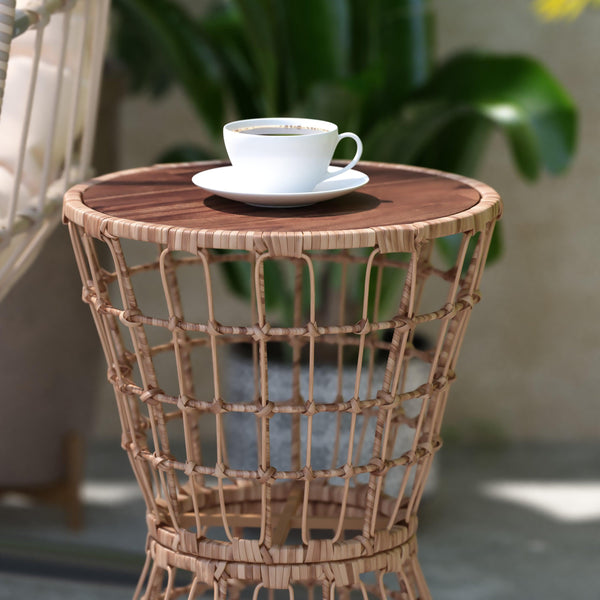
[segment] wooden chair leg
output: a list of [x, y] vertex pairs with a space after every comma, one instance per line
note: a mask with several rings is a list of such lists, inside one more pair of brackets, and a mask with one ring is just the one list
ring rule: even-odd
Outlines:
[[84, 444], [83, 437], [76, 431], [66, 433], [63, 439], [63, 448], [65, 463], [65, 476], [63, 497], [61, 503], [65, 509], [67, 526], [73, 530], [78, 530], [82, 528], [83, 524], [83, 509], [80, 494], [80, 488], [83, 477], [84, 455]]

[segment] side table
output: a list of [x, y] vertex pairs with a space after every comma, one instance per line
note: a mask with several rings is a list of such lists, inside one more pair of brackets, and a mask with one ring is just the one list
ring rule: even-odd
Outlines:
[[[64, 211], [83, 284], [83, 300], [89, 304], [106, 357], [122, 426], [122, 441], [147, 505], [147, 559], [134, 598], [195, 598], [212, 589], [215, 598], [257, 597], [263, 587], [271, 599], [278, 589], [312, 599], [319, 592], [324, 599], [363, 597], [429, 600], [430, 595], [417, 558], [417, 511], [431, 462], [441, 443], [439, 432], [454, 369], [472, 307], [480, 300], [479, 286], [494, 225], [501, 213], [501, 200], [489, 186], [455, 175], [400, 165], [361, 163], [358, 168], [370, 176], [370, 183], [354, 193], [309, 207], [286, 209], [256, 208], [208, 194], [190, 184], [193, 173], [224, 164], [214, 162], [156, 166], [106, 175], [72, 188], [65, 196]], [[239, 343], [251, 347], [254, 367], [250, 392], [231, 374], [228, 388], [224, 384], [226, 352]], [[248, 295], [247, 312], [224, 314], [214, 291], [215, 276], [221, 271]], [[235, 435], [253, 439], [252, 468], [235, 464], [228, 451]], [[456, 255], [452, 265], [442, 264], [433, 248], [434, 239], [455, 234]], [[270, 382], [275, 346], [283, 347], [282, 360], [290, 375], [283, 389]], [[338, 380], [332, 389], [319, 387], [319, 373], [332, 353]], [[323, 432], [332, 449], [326, 460], [312, 451]], [[142, 287], [163, 301], [158, 308], [145, 304]], [[273, 431], [285, 433], [284, 451], [271, 445]], [[286, 299], [284, 310], [276, 313], [270, 300], [279, 294]], [[413, 365], [420, 365], [421, 380], [407, 376]], [[421, 333], [431, 342], [426, 348], [414, 341]], [[140, 258], [139, 252], [150, 250], [150, 258]]]

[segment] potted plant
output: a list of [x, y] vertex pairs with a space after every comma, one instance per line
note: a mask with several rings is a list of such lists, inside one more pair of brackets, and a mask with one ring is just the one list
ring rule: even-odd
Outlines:
[[[136, 88], [161, 91], [174, 81], [181, 85], [210, 135], [206, 147], [181, 146], [164, 154], [162, 161], [191, 160], [224, 156], [220, 131], [225, 120], [293, 114], [336, 122], [342, 130], [357, 131], [364, 143], [363, 159], [420, 165], [473, 176], [491, 132], [496, 128], [506, 136], [518, 174], [534, 181], [543, 169], [556, 174], [566, 169], [575, 149], [576, 111], [569, 94], [542, 64], [527, 56], [468, 51], [439, 62], [434, 47], [434, 9], [427, 0], [305, 0], [301, 2], [262, 0], [233, 0], [213, 3], [199, 19], [192, 16], [182, 5], [172, 0], [114, 0], [120, 14], [115, 43], [130, 66]], [[265, 262], [266, 306], [284, 322], [291, 322], [294, 274], [283, 270], [277, 261]], [[248, 299], [252, 281], [240, 262], [222, 263], [230, 290]], [[316, 274], [323, 294], [333, 294], [339, 273], [335, 264], [327, 264]], [[440, 254], [454, 257], [459, 240], [451, 237], [437, 241]], [[497, 259], [501, 251], [501, 228], [496, 228], [487, 262]], [[393, 282], [383, 281], [382, 302], [393, 302]], [[359, 284], [354, 304], [360, 307], [362, 288]], [[318, 302], [325, 310], [332, 303]], [[327, 322], [326, 314], [317, 317]]]
[[[540, 62], [528, 56], [469, 51], [438, 61], [435, 52], [435, 12], [429, 0], [377, 0], [367, 3], [357, 0], [306, 0], [302, 2], [259, 0], [214, 0], [201, 17], [194, 17], [178, 0], [113, 0], [118, 13], [115, 37], [117, 52], [129, 67], [134, 89], [161, 93], [174, 81], [182, 87], [210, 136], [205, 147], [185, 145], [166, 151], [161, 160], [198, 160], [225, 156], [220, 133], [226, 119], [293, 114], [337, 122], [341, 130], [357, 131], [364, 142], [363, 159], [419, 165], [474, 176], [490, 134], [496, 129], [504, 133], [519, 175], [533, 182], [543, 170], [558, 174], [566, 169], [574, 153], [576, 138], [576, 109], [570, 95]], [[501, 251], [501, 228], [496, 228], [488, 262], [496, 259]], [[443, 252], [450, 251], [454, 240], [446, 239], [438, 247]]]

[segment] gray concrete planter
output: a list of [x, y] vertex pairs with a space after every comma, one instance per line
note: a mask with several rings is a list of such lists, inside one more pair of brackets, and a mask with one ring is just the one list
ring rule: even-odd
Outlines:
[[[59, 227], [49, 238], [36, 260], [0, 304], [0, 391], [0, 420], [2, 431], [0, 438], [0, 488], [32, 488], [51, 485], [65, 479], [73, 465], [68, 465], [66, 447], [73, 449], [73, 436], [83, 440], [90, 428], [102, 358], [88, 307], [81, 302], [81, 285], [65, 228]], [[82, 463], [81, 447], [79, 442], [79, 456], [72, 457]]]
[[[336, 467], [343, 466], [347, 458], [351, 417], [348, 413], [341, 413], [341, 432], [336, 461], [334, 460], [338, 413], [319, 413], [313, 417], [311, 463], [313, 469], [331, 469], [333, 461]], [[258, 465], [256, 418], [253, 414], [232, 413], [226, 416], [225, 421], [229, 464], [231, 468], [254, 470]], [[233, 352], [229, 359], [227, 399], [232, 402], [251, 402], [254, 394], [253, 367], [251, 358]], [[270, 437], [272, 465], [279, 470], [292, 470], [291, 459], [291, 437], [292, 419], [291, 415], [275, 414], [270, 421]], [[366, 419], [361, 416], [357, 420], [354, 442], [353, 464], [367, 464], [372, 456], [372, 443], [375, 435], [376, 415]], [[269, 400], [279, 402], [289, 399], [291, 387], [291, 371], [290, 366], [271, 361], [268, 368], [269, 386]], [[337, 368], [332, 365], [319, 365], [315, 368], [314, 391], [316, 402], [333, 402], [336, 396], [338, 381]], [[397, 457], [411, 449], [414, 437], [414, 430], [406, 425], [399, 425], [392, 456]], [[391, 470], [386, 478], [385, 493], [392, 495], [397, 495], [403, 476], [402, 466]], [[347, 400], [353, 396], [355, 384], [355, 366], [344, 367], [343, 384], [343, 396]], [[426, 365], [420, 364], [409, 370], [406, 389], [419, 386], [427, 376]], [[301, 463], [306, 464], [307, 417], [301, 417]], [[422, 401], [418, 398], [407, 401], [405, 408], [408, 416], [417, 416]], [[430, 494], [437, 486], [437, 469], [432, 469], [424, 495]], [[304, 399], [308, 398], [308, 378], [305, 371], [301, 377], [301, 392]], [[384, 364], [375, 366], [374, 385], [383, 379]], [[361, 378], [360, 393], [361, 398], [366, 397], [367, 385], [366, 375]], [[356, 475], [356, 483], [368, 483], [368, 474]], [[345, 480], [333, 478], [329, 481], [335, 485], [342, 485]], [[409, 480], [411, 486], [414, 473], [414, 468]], [[360, 444], [361, 436], [365, 440]]]

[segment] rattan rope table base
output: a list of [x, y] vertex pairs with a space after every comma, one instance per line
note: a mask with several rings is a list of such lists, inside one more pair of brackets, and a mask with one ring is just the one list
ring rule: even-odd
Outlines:
[[[361, 163], [358, 168], [370, 176], [370, 182], [358, 191], [314, 206], [286, 209], [256, 208], [208, 194], [190, 184], [193, 173], [223, 164], [215, 162], [158, 166], [107, 175], [72, 188], [65, 196], [64, 211], [83, 284], [83, 300], [89, 304], [106, 357], [122, 426], [122, 442], [146, 502], [148, 531], [147, 560], [134, 599], [196, 598], [209, 592], [216, 598], [296, 597], [430, 599], [430, 595], [417, 559], [417, 512], [431, 463], [441, 444], [439, 433], [449, 388], [471, 310], [480, 299], [479, 286], [494, 225], [502, 210], [498, 195], [484, 184], [450, 174], [396, 165]], [[216, 279], [229, 281], [247, 300], [240, 312], [223, 311]], [[449, 235], [456, 255], [451, 263], [441, 261], [432, 242]], [[251, 370], [231, 369], [228, 357], [245, 347]]]

